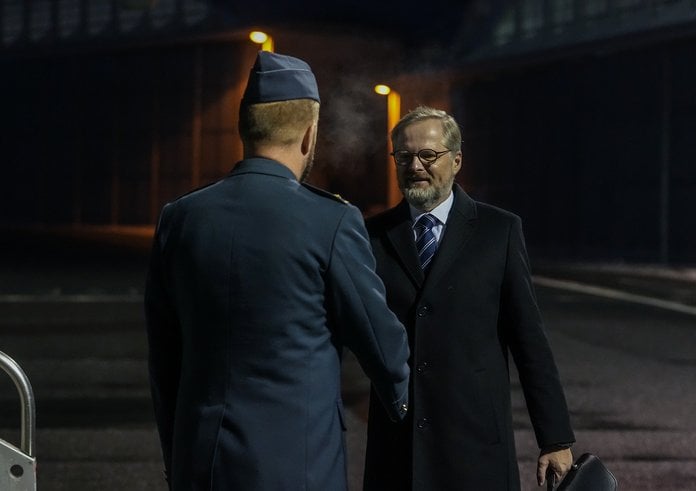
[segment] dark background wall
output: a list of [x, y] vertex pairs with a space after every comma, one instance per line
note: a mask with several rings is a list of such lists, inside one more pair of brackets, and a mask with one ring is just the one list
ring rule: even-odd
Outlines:
[[542, 257], [557, 258], [689, 262], [696, 261], [696, 118], [696, 40], [611, 52], [598, 51], [565, 59], [475, 74], [459, 84], [454, 96], [454, 110], [464, 129], [465, 166], [461, 180], [474, 197], [511, 209], [523, 217], [529, 245]]
[[[182, 194], [220, 178], [243, 156], [237, 126], [239, 103], [258, 48], [245, 37], [237, 36], [233, 39], [187, 40], [176, 43], [66, 52], [50, 55], [0, 57], [0, 172], [0, 225], [104, 225], [154, 224], [163, 204]], [[310, 182], [344, 196], [365, 211], [384, 208], [387, 165], [387, 100], [373, 91], [374, 84], [385, 82], [394, 72], [390, 61], [396, 44], [377, 40], [365, 35], [358, 39], [353, 33], [308, 34], [279, 30], [274, 39], [283, 52], [304, 58], [312, 65], [320, 87], [322, 105], [316, 163]]]
[[[687, 263], [696, 263], [696, 143], [696, 35], [693, 22], [682, 21], [691, 4], [685, 1], [620, 3], [544, 1], [532, 2], [464, 2], [453, 18], [462, 18], [461, 29], [441, 38], [437, 49], [416, 43], [413, 36], [388, 36], [383, 17], [376, 16], [368, 30], [353, 22], [326, 24], [295, 19], [272, 29], [278, 51], [307, 59], [318, 77], [322, 102], [317, 160], [310, 182], [342, 195], [368, 214], [386, 207], [392, 162], [387, 157], [387, 100], [371, 91], [375, 83], [388, 83], [402, 94], [402, 113], [423, 102], [453, 112], [464, 128], [465, 165], [459, 179], [473, 196], [511, 210], [523, 217], [528, 241], [536, 257]], [[101, 9], [81, 9], [75, 33], [60, 37], [60, 18], [44, 15], [48, 4], [38, 4], [32, 15], [5, 15], [2, 25], [8, 27], [12, 18], [23, 19], [17, 39], [5, 33], [0, 65], [0, 227], [33, 225], [153, 225], [164, 202], [225, 175], [243, 154], [237, 131], [238, 105], [257, 47], [246, 38], [252, 23], [213, 25], [227, 10], [212, 2], [196, 31], [187, 29], [192, 18], [178, 1], [179, 10], [165, 11], [165, 3], [141, 4], [141, 27], [125, 30], [112, 14], [122, 8], [118, 2], [103, 0]], [[89, 34], [98, 14], [113, 21], [99, 36]], [[170, 19], [171, 29], [159, 33], [155, 19]], [[35, 17], [49, 21], [46, 29], [30, 28]], [[423, 26], [440, 26], [423, 17]], [[431, 38], [419, 30], [419, 41]]]
[[0, 184], [0, 223], [136, 224], [154, 223], [157, 211], [165, 201], [220, 176], [242, 155], [237, 130], [238, 102], [255, 52], [250, 43], [203, 43], [143, 49], [7, 59], [0, 61], [0, 92], [1, 96], [0, 131], [2, 138], [2, 180]]

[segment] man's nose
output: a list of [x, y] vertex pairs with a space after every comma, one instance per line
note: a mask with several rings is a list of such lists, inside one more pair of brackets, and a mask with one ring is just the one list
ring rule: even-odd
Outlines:
[[407, 169], [412, 170], [417, 170], [421, 169], [424, 170], [425, 168], [419, 158], [417, 154], [412, 154], [409, 162], [406, 166]]

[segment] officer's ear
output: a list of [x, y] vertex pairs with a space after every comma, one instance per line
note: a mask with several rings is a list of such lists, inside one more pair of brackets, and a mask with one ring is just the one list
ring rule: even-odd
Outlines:
[[316, 142], [317, 136], [317, 131], [318, 127], [317, 122], [313, 122], [310, 126], [307, 127], [304, 133], [303, 138], [301, 144], [301, 151], [303, 155], [307, 155], [313, 151]]

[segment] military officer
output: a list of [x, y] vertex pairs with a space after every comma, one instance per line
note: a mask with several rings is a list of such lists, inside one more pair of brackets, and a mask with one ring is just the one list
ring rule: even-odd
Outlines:
[[395, 421], [406, 416], [409, 352], [405, 329], [386, 305], [384, 287], [377, 274], [361, 212], [340, 198], [302, 183], [313, 163], [320, 100], [316, 80], [308, 64], [297, 58], [259, 51], [241, 103], [239, 126], [245, 156], [224, 179], [170, 202], [162, 210], [152, 250], [145, 299], [152, 393], [169, 487], [174, 490], [346, 490], [345, 421], [340, 389], [340, 364], [343, 345], [352, 349], [371, 380], [387, 414]]

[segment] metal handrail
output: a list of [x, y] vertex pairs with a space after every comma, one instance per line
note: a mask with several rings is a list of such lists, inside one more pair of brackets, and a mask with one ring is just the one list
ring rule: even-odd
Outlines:
[[21, 402], [21, 438], [20, 449], [30, 457], [35, 457], [35, 436], [36, 420], [35, 401], [33, 391], [28, 378], [22, 369], [11, 357], [0, 351], [0, 366], [10, 377], [18, 390]]

